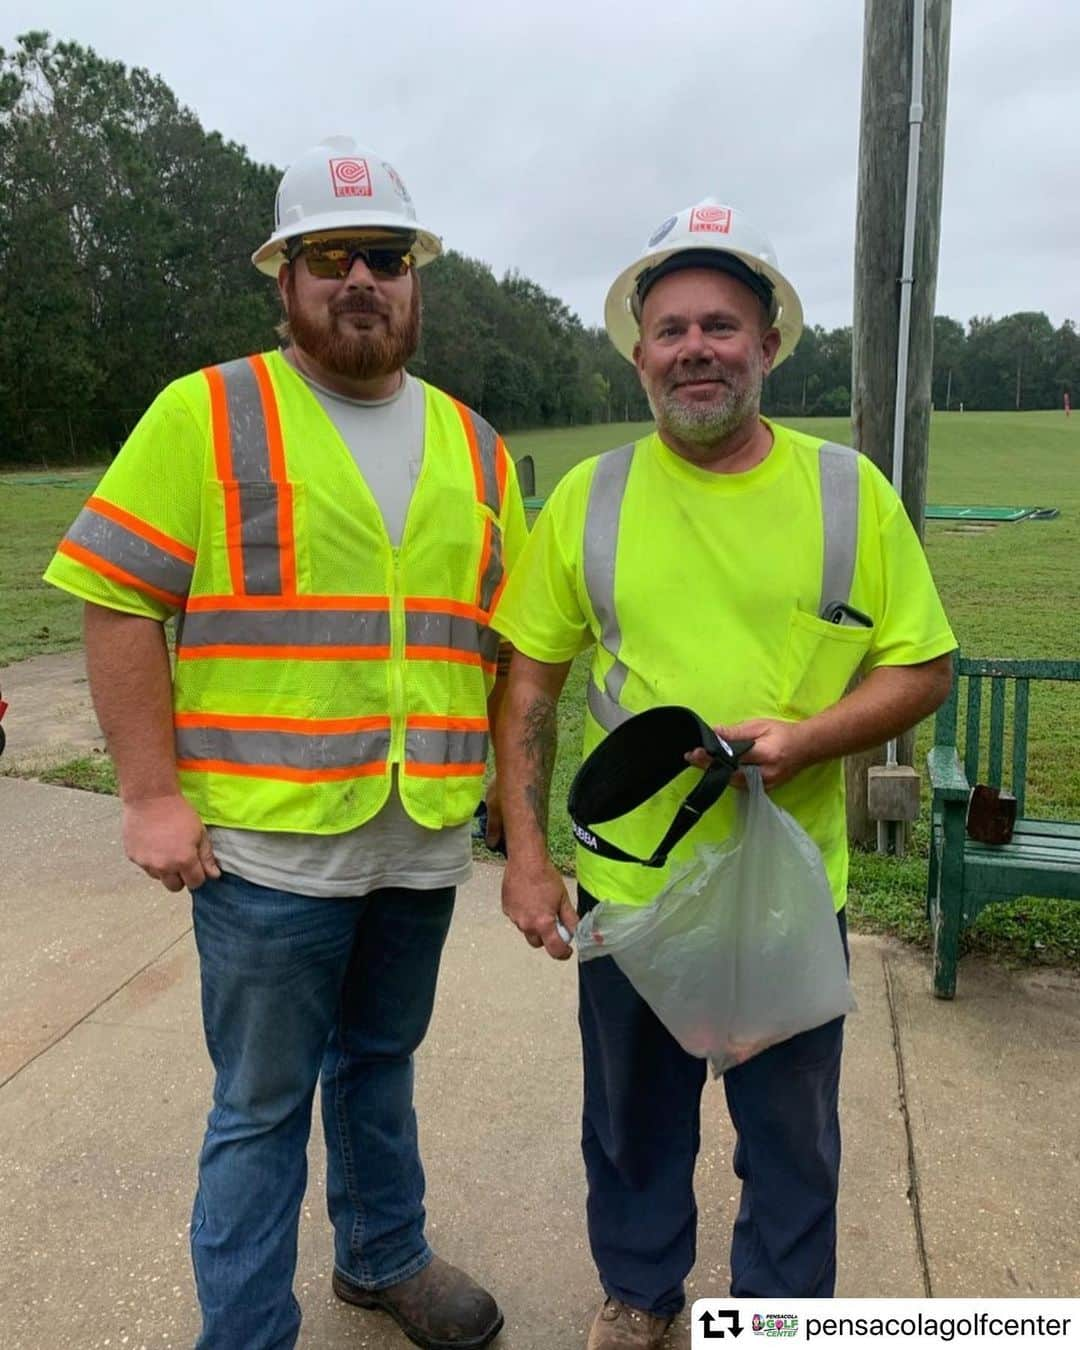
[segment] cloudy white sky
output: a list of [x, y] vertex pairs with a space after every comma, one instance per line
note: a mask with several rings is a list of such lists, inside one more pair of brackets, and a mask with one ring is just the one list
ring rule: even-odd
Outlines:
[[[393, 162], [408, 184], [421, 218], [450, 245], [503, 271], [515, 267], [566, 301], [588, 323], [600, 323], [605, 288], [663, 218], [707, 194], [741, 207], [771, 235], [782, 266], [800, 290], [809, 321], [830, 327], [850, 322], [863, 15], [863, 0], [661, 0], [647, 5], [623, 0], [479, 0], [302, 4], [271, 0], [239, 5], [206, 0], [132, 5], [126, 0], [7, 0], [0, 12], [0, 45], [10, 49], [16, 35], [34, 27], [95, 47], [99, 54], [158, 73], [208, 128], [244, 145], [254, 158], [281, 166], [325, 134], [349, 132]], [[1080, 316], [1080, 2], [1071, 0], [954, 0], [938, 311], [958, 318], [1043, 308], [1055, 323]]]

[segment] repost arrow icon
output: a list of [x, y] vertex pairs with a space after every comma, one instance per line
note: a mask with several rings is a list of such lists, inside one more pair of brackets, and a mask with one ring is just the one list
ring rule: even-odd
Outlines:
[[[728, 1333], [735, 1337], [739, 1336], [743, 1328], [739, 1319], [738, 1309], [725, 1309], [714, 1315], [707, 1311], [702, 1313], [699, 1320], [703, 1325], [705, 1338], [725, 1338]], [[728, 1326], [719, 1325], [714, 1329], [713, 1322], [720, 1324], [727, 1322]]]

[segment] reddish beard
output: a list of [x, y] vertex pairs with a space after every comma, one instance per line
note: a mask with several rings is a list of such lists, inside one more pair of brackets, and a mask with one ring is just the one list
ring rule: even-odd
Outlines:
[[[288, 336], [292, 342], [324, 369], [346, 378], [368, 380], [379, 378], [402, 368], [414, 354], [419, 344], [421, 317], [420, 286], [414, 273], [409, 311], [403, 319], [395, 320], [388, 306], [376, 297], [365, 292], [352, 292], [315, 314], [297, 301], [294, 276], [291, 267], [284, 285]], [[384, 329], [356, 328], [347, 321], [350, 313], [379, 314], [385, 321]]]

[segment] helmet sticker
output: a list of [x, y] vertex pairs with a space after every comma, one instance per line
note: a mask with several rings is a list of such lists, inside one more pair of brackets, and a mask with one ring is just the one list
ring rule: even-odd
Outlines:
[[691, 213], [689, 228], [690, 232], [710, 232], [726, 234], [730, 232], [732, 211], [726, 207], [702, 205], [694, 208]]
[[367, 160], [358, 158], [331, 158], [329, 162], [335, 197], [372, 197], [372, 185]]
[[402, 179], [393, 166], [384, 161], [383, 166], [395, 190], [400, 198], [407, 204], [412, 204], [410, 195]]
[[647, 247], [652, 248], [661, 242], [671, 231], [677, 222], [678, 217], [674, 214], [662, 223], [648, 240]]

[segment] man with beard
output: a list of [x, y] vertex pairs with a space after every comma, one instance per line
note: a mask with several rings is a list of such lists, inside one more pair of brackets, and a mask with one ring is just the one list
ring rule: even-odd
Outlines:
[[[191, 1226], [191, 1247], [203, 1322], [200, 1350], [254, 1350], [294, 1346], [301, 1318], [292, 1290], [314, 1086], [321, 1072], [330, 1215], [335, 1232], [334, 1291], [343, 1301], [388, 1312], [417, 1346], [484, 1347], [504, 1321], [490, 1294], [432, 1252], [424, 1236], [424, 1183], [413, 1103], [413, 1055], [427, 1029], [456, 888], [471, 872], [470, 822], [482, 792], [489, 724], [501, 693], [498, 640], [487, 620], [526, 533], [521, 498], [504, 443], [479, 415], [405, 371], [420, 336], [419, 267], [440, 253], [440, 240], [420, 227], [404, 183], [389, 164], [343, 137], [306, 151], [281, 179], [274, 232], [253, 258], [280, 286], [289, 346], [181, 377], [156, 398], [58, 549], [47, 578], [85, 599], [90, 688], [118, 771], [127, 856], [172, 891], [191, 888], [205, 1032], [216, 1075]], [[163, 622], [177, 616], [175, 672], [171, 674]], [[497, 799], [489, 792], [489, 827], [500, 830]]]
[[[708, 199], [667, 219], [609, 291], [605, 321], [616, 348], [635, 363], [656, 419], [655, 434], [577, 466], [562, 480], [537, 523], [492, 622], [515, 646], [497, 748], [509, 853], [502, 907], [533, 947], [565, 960], [578, 915], [546, 850], [547, 805], [556, 734], [556, 704], [573, 656], [594, 647], [585, 719], [585, 754], [632, 713], [668, 703], [692, 707], [728, 739], [754, 741], [742, 762], [756, 765], [776, 802], [795, 816], [823, 852], [844, 944], [847, 865], [842, 757], [899, 734], [940, 705], [949, 689], [953, 640], [918, 541], [899, 499], [867, 458], [769, 422], [758, 413], [763, 376], [794, 349], [802, 328], [801, 307], [766, 238], [735, 210]], [[684, 1301], [684, 1281], [694, 1262], [697, 1214], [693, 1189], [706, 1063], [683, 1052], [611, 959], [579, 966], [580, 1019], [585, 1073], [583, 1131], [589, 1237], [606, 1298], [592, 1325], [587, 1350], [654, 1350]], [[837, 1111], [842, 1017], [761, 1052], [723, 1075], [742, 1193], [731, 1246], [731, 1293], [748, 1297], [827, 1297], [833, 1294], [840, 1143]], [[578, 912], [604, 900], [638, 906], [652, 901], [701, 844], [722, 842], [732, 831], [736, 795], [728, 793], [701, 818], [660, 868], [600, 857], [589, 831], [578, 837]], [[605, 823], [606, 840], [633, 857], [648, 858], [677, 814], [687, 787], [677, 780], [625, 820]], [[701, 748], [688, 757], [701, 768], [709, 762]], [[864, 680], [844, 693], [859, 669]]]

